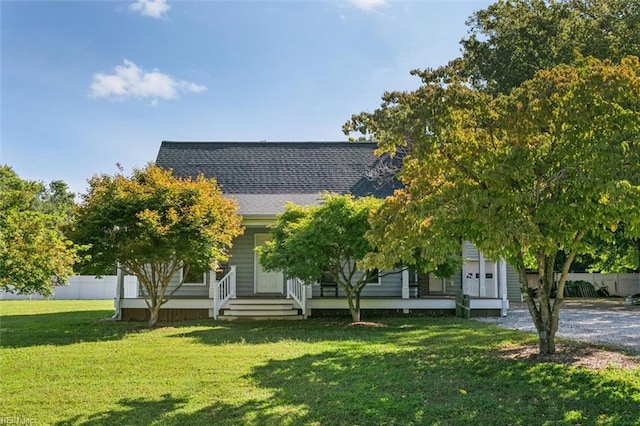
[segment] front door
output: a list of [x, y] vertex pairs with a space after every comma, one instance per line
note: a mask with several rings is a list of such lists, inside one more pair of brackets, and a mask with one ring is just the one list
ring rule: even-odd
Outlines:
[[[254, 254], [255, 262], [255, 293], [283, 293], [284, 279], [282, 272], [279, 271], [275, 272], [269, 272], [265, 271], [259, 261], [259, 256], [256, 250]], [[269, 234], [255, 234], [254, 247], [259, 247], [269, 240]]]

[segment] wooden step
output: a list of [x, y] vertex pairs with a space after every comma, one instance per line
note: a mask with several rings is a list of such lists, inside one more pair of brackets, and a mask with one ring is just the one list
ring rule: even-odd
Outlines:
[[231, 299], [222, 310], [219, 319], [227, 320], [240, 319], [273, 320], [281, 319], [288, 320], [292, 320], [303, 319], [303, 315], [301, 315], [294, 302], [289, 299], [277, 298], [266, 298], [262, 299], [258, 298], [253, 298], [249, 299]]

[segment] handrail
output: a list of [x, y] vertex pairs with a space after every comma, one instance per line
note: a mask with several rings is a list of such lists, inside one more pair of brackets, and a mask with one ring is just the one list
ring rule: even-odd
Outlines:
[[306, 296], [307, 286], [303, 282], [303, 281], [297, 278], [292, 278], [287, 280], [287, 298], [292, 298], [296, 303], [302, 311], [303, 316], [306, 318]]
[[236, 265], [231, 265], [230, 270], [223, 278], [216, 282], [213, 282], [214, 289], [213, 300], [214, 298], [213, 318], [217, 319], [221, 308], [231, 299], [236, 297]]

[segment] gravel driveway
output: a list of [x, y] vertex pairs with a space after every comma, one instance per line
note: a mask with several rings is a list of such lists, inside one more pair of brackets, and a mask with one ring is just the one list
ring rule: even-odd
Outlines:
[[[640, 306], [628, 306], [620, 299], [609, 300], [605, 301], [590, 299], [582, 301], [570, 300], [561, 308], [558, 336], [571, 339], [617, 346], [640, 355]], [[535, 333], [533, 322], [525, 305], [512, 302], [507, 317], [499, 318], [476, 318], [480, 321], [495, 324], [501, 327]]]

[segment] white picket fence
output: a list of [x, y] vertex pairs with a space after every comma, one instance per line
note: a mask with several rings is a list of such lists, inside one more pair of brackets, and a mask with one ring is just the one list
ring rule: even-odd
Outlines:
[[[68, 286], [60, 286], [55, 288], [54, 295], [48, 299], [67, 300], [93, 299], [96, 300], [111, 300], [116, 297], [117, 279], [116, 275], [112, 275], [99, 278], [93, 276], [75, 276], [70, 278]], [[125, 297], [129, 298], [137, 296], [137, 279], [133, 276], [124, 276], [124, 283]], [[33, 295], [22, 295], [5, 292], [0, 292], [0, 300], [26, 300], [31, 299], [35, 300], [44, 299], [42, 295], [37, 294]]]

